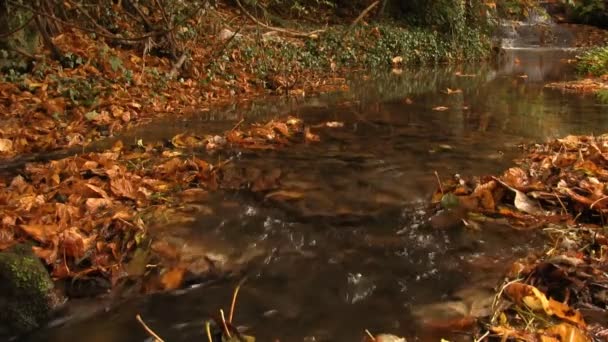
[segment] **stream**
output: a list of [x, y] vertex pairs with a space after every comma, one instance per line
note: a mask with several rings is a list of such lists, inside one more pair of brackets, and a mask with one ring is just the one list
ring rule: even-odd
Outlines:
[[[234, 323], [259, 341], [360, 341], [365, 329], [405, 336], [411, 341], [472, 340], [466, 332], [439, 329], [444, 322], [488, 311], [495, 287], [499, 285], [511, 261], [543, 243], [539, 232], [518, 230], [497, 224], [482, 224], [479, 230], [467, 229], [457, 222], [441, 225], [429, 224], [427, 204], [437, 185], [434, 171], [444, 179], [454, 174], [475, 175], [502, 173], [520, 153], [519, 144], [572, 134], [600, 134], [607, 131], [606, 109], [593, 98], [542, 88], [545, 83], [574, 77], [569, 61], [575, 52], [565, 47], [537, 47], [526, 38], [526, 44], [509, 43], [495, 63], [453, 67], [443, 66], [355, 78], [348, 92], [304, 100], [230, 107], [188, 118], [158, 122], [125, 134], [124, 139], [165, 140], [181, 132], [205, 133], [229, 129], [244, 116], [249, 121], [264, 121], [280, 115], [295, 115], [312, 125], [335, 121], [345, 124], [339, 129], [324, 131], [320, 143], [277, 151], [236, 152], [226, 174], [244, 169], [259, 173], [281, 172], [281, 190], [299, 193], [299, 198], [276, 204], [242, 191], [225, 191], [200, 204], [209, 208], [182, 222], [155, 227], [156, 232], [191, 249], [193, 257], [213, 255], [220, 263], [241, 260], [248, 278], [241, 289]], [[203, 320], [216, 316], [220, 308], [228, 311], [236, 278], [188, 285], [185, 289], [129, 299], [116, 305], [104, 300], [75, 302], [65, 315], [23, 341], [152, 341], [134, 318], [138, 313], [166, 342], [205, 341]], [[202, 158], [215, 158], [201, 152]]]

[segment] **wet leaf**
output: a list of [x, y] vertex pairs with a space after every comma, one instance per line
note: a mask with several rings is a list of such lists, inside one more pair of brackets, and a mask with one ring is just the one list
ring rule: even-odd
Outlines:
[[433, 107], [432, 110], [437, 111], [445, 111], [449, 109], [449, 107], [443, 106], [435, 106], [437, 107]]
[[311, 132], [309, 127], [306, 127], [305, 130], [305, 136], [306, 142], [316, 142], [320, 141], [320, 137], [317, 135]]
[[182, 267], [175, 267], [163, 273], [160, 280], [162, 285], [165, 290], [171, 290], [179, 288], [182, 284], [184, 280], [186, 269]]
[[525, 305], [534, 311], [543, 311], [550, 316], [555, 316], [573, 323], [582, 328], [586, 327], [586, 325], [581, 314], [577, 311], [571, 308], [566, 304], [548, 298], [534, 286], [521, 283], [513, 283], [504, 288], [504, 293], [518, 305]]
[[5, 153], [12, 152], [13, 150], [13, 143], [11, 140], [7, 139], [0, 138], [0, 153]]
[[582, 331], [578, 328], [570, 324], [564, 323], [548, 327], [541, 336], [541, 342], [545, 342], [554, 341], [555, 338], [559, 342], [588, 342], [592, 340]]
[[460, 203], [458, 196], [457, 196], [452, 193], [447, 193], [441, 197], [441, 204], [442, 208], [446, 209], [450, 209], [458, 207]]
[[545, 215], [545, 213], [541, 210], [538, 202], [531, 199], [525, 194], [518, 190], [513, 189], [515, 193], [515, 197], [514, 204], [517, 209], [523, 212], [533, 215]]
[[302, 192], [292, 191], [283, 190], [279, 190], [279, 191], [272, 192], [266, 195], [265, 198], [266, 199], [281, 201], [295, 200], [300, 199], [304, 197], [304, 195]]

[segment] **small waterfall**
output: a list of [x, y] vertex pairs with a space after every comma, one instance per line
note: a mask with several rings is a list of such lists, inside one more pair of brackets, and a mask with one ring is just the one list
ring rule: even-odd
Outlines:
[[499, 46], [504, 50], [513, 49], [553, 49], [565, 50], [572, 49], [574, 38], [572, 34], [565, 28], [555, 23], [546, 12], [539, 10], [533, 10], [524, 21], [506, 20], [502, 20], [497, 31], [497, 37], [500, 42]]

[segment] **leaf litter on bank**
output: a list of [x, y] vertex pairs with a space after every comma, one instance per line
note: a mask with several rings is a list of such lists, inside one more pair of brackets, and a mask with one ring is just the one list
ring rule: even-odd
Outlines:
[[496, 298], [493, 319], [485, 322], [488, 331], [504, 340], [545, 341], [589, 341], [605, 337], [608, 327], [608, 267], [608, 239], [605, 228], [608, 217], [608, 135], [595, 136], [569, 136], [542, 144], [527, 146], [523, 157], [516, 161], [518, 165], [507, 170], [500, 177], [486, 176], [467, 179], [457, 176], [443, 182], [431, 201], [445, 210], [462, 210], [469, 221], [504, 220], [517, 229], [543, 229], [550, 240], [548, 249], [542, 256], [533, 252], [526, 258], [514, 263], [509, 278], [518, 280], [505, 284]]
[[[84, 154], [43, 163], [29, 163], [19, 175], [0, 179], [0, 211], [4, 213], [0, 227], [0, 251], [22, 241], [35, 241], [34, 253], [45, 261], [55, 279], [78, 279], [82, 274], [109, 279], [114, 286], [125, 276], [140, 276], [145, 273], [156, 272], [158, 278], [149, 289], [174, 289], [182, 285], [188, 271], [188, 266], [173, 247], [168, 245], [161, 248], [147, 228], [155, 222], [162, 222], [160, 218], [179, 221], [183, 215], [192, 216], [192, 211], [209, 212], [210, 208], [198, 204], [206, 202], [209, 193], [221, 189], [244, 189], [261, 194], [269, 200], [285, 201], [302, 195], [282, 193], [277, 187], [283, 172], [276, 168], [263, 172], [259, 170], [245, 170], [245, 177], [231, 177], [225, 168], [231, 160], [213, 164], [182, 150], [186, 148], [223, 149], [247, 149], [264, 150], [281, 148], [295, 144], [305, 145], [311, 143], [305, 132], [318, 137], [302, 120], [294, 117], [289, 117], [262, 124], [247, 124], [210, 138], [195, 138], [188, 134], [180, 134], [172, 138], [170, 145], [160, 142], [156, 144], [126, 146], [120, 141], [109, 149], [101, 152]], [[144, 266], [151, 261], [148, 251], [151, 246], [162, 267], [148, 270]], [[318, 125], [314, 130], [335, 129], [343, 126], [334, 123]], [[211, 269], [198, 265], [199, 269]]]

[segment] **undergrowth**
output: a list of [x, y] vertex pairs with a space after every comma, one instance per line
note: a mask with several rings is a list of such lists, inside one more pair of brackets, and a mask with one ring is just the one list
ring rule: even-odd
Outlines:
[[580, 73], [584, 75], [597, 76], [601, 76], [608, 73], [608, 46], [604, 46], [591, 49], [586, 52], [578, 57], [577, 69]]

